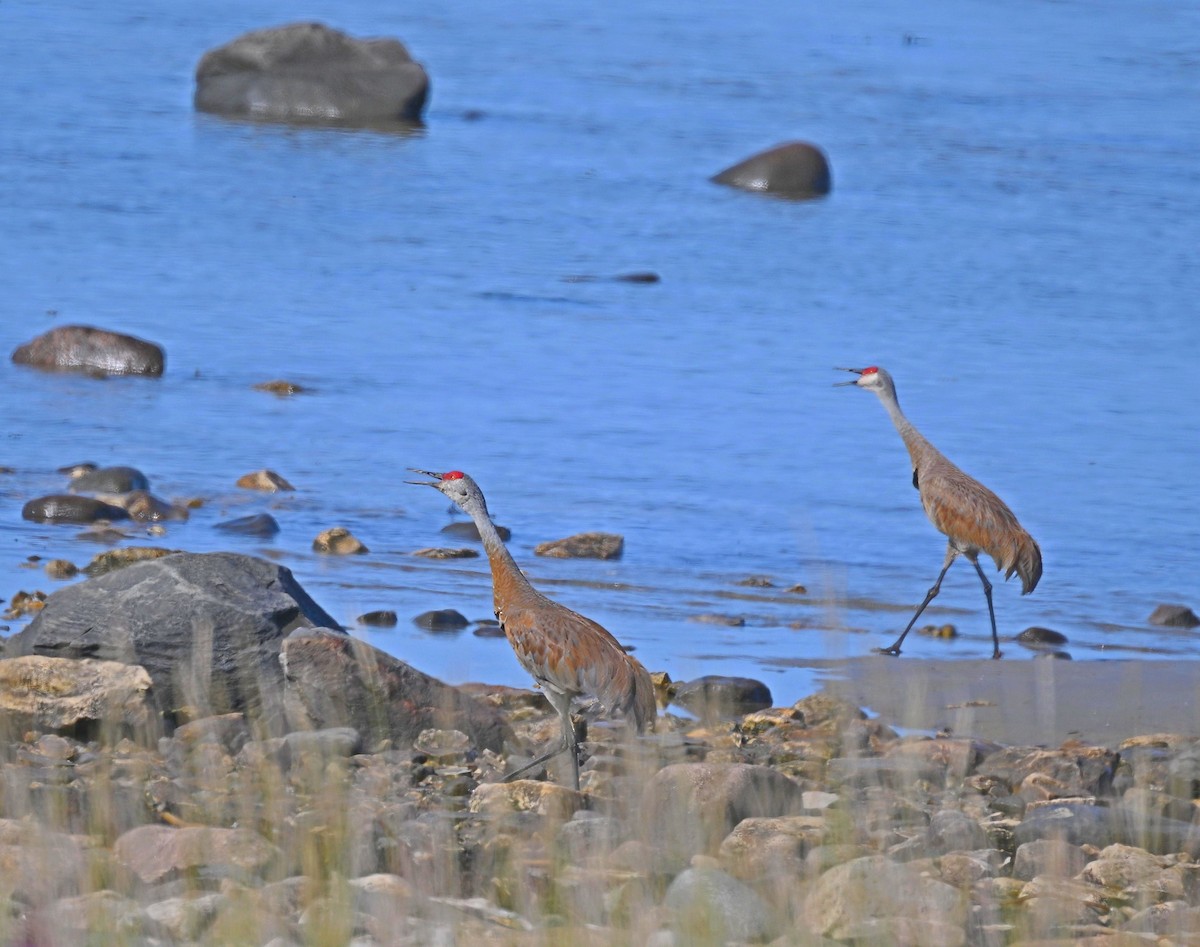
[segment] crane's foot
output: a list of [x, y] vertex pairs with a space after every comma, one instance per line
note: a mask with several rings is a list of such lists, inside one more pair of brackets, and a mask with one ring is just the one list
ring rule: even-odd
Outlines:
[[877, 647], [872, 649], [873, 653], [884, 654], [892, 656], [898, 656], [902, 653], [897, 645], [893, 645], [886, 648], [881, 648]]
[[992, 655], [992, 659], [995, 660], [1002, 658], [1002, 653], [997, 647]]

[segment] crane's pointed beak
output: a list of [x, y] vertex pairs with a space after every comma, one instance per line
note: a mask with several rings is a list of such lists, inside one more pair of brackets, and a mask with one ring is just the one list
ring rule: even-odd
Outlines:
[[428, 471], [415, 468], [408, 468], [411, 472], [422, 475], [435, 478], [435, 481], [419, 480], [406, 480], [405, 483], [417, 485], [423, 485], [437, 488], [442, 480], [442, 473]]
[[[854, 379], [849, 381], [834, 383], [833, 387], [838, 387], [856, 385], [858, 379]], [[834, 367], [836, 368], [834, 370], [850, 372], [854, 373], [860, 376], [862, 375], [863, 370], [859, 369]]]

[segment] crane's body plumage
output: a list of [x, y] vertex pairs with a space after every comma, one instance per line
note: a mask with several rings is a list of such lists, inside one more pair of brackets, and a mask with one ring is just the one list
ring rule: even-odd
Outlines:
[[598, 623], [550, 599], [534, 588], [516, 563], [491, 520], [482, 492], [471, 478], [457, 471], [444, 474], [416, 471], [439, 479], [430, 485], [440, 490], [472, 517], [484, 546], [492, 575], [494, 612], [520, 664], [540, 685], [563, 723], [562, 746], [509, 775], [508, 779], [564, 751], [570, 751], [575, 788], [579, 788], [578, 760], [574, 726], [570, 717], [570, 704], [576, 697], [593, 696], [607, 713], [620, 712], [633, 722], [639, 734], [652, 725], [657, 712], [653, 683], [644, 666], [625, 652], [616, 638]]
[[995, 493], [952, 463], [917, 430], [902, 412], [891, 376], [881, 368], [871, 367], [863, 370], [849, 369], [861, 376], [852, 384], [875, 392], [891, 418], [909, 453], [913, 471], [913, 484], [918, 489], [922, 505], [930, 521], [948, 540], [946, 559], [936, 582], [898, 640], [884, 653], [899, 654], [900, 645], [916, 620], [939, 590], [942, 579], [957, 556], [962, 555], [973, 564], [983, 584], [992, 625], [995, 658], [1000, 656], [990, 585], [978, 562], [979, 553], [986, 553], [1008, 580], [1015, 573], [1021, 578], [1023, 595], [1035, 589], [1043, 573], [1040, 548], [1009, 508]]

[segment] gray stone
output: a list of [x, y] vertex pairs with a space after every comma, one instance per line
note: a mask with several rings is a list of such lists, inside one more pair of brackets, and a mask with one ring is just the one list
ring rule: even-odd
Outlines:
[[1083, 870], [1088, 858], [1083, 849], [1062, 839], [1048, 838], [1034, 840], [1020, 844], [1015, 853], [1012, 874], [1014, 878], [1029, 881], [1038, 876], [1061, 877], [1073, 877]]
[[927, 832], [927, 844], [931, 855], [941, 855], [951, 852], [962, 852], [982, 849], [987, 847], [989, 843], [988, 835], [975, 819], [960, 811], [954, 810], [940, 810], [931, 817]]
[[265, 513], [261, 513], [232, 519], [215, 524], [214, 528], [221, 531], [254, 538], [265, 539], [275, 536], [280, 530], [280, 526], [273, 516]]
[[663, 898], [663, 905], [673, 913], [672, 926], [688, 943], [703, 943], [752, 942], [765, 940], [772, 936], [776, 927], [769, 906], [752, 888], [721, 870], [709, 868], [689, 868], [679, 874], [670, 884]]
[[746, 818], [803, 814], [803, 786], [768, 767], [743, 764], [715, 763], [677, 763], [665, 767], [655, 774], [645, 788], [642, 805], [643, 838], [660, 852], [668, 864], [681, 868], [696, 853], [716, 853], [722, 841], [736, 825]]
[[1200, 626], [1200, 617], [1197, 617], [1193, 610], [1187, 606], [1179, 604], [1161, 604], [1154, 609], [1147, 621], [1156, 625], [1169, 627], [1192, 628]]
[[128, 519], [129, 514], [124, 508], [90, 497], [67, 494], [52, 494], [33, 499], [25, 503], [22, 509], [22, 517], [28, 521], [73, 524], [88, 524], [103, 520], [107, 521]]
[[806, 142], [789, 142], [756, 154], [722, 171], [712, 178], [713, 182], [741, 189], [795, 199], [818, 197], [830, 193], [831, 177], [828, 160], [820, 149]]
[[247, 33], [203, 55], [197, 67], [194, 106], [199, 111], [257, 120], [313, 124], [366, 125], [419, 122], [428, 96], [429, 80], [424, 68], [412, 59], [405, 47], [396, 39], [357, 39], [318, 23], [297, 23]]
[[1063, 802], [1041, 806], [1029, 812], [1013, 834], [1018, 845], [1044, 838], [1061, 839], [1076, 845], [1092, 845], [1100, 849], [1115, 843], [1133, 845], [1155, 854], [1164, 854], [1183, 851], [1193, 855], [1200, 854], [1200, 829], [1188, 823], [1078, 802]]
[[601, 532], [585, 532], [554, 541], [543, 542], [535, 546], [534, 551], [536, 555], [555, 558], [593, 558], [607, 560], [620, 558], [623, 552], [624, 540], [620, 535]]
[[513, 734], [501, 712], [417, 670], [361, 640], [322, 630], [292, 635], [283, 642], [282, 661], [286, 676], [285, 703], [290, 729], [354, 728], [369, 745], [388, 738], [395, 746], [408, 747], [425, 729], [457, 729], [468, 735], [475, 747], [499, 751]]
[[280, 854], [276, 848], [256, 833], [247, 829], [200, 827], [171, 828], [163, 825], [145, 825], [129, 830], [118, 837], [113, 846], [113, 858], [146, 884], [154, 884], [191, 874], [212, 880], [227, 878], [244, 881], [259, 879], [270, 866], [278, 861]]
[[69, 488], [74, 493], [99, 493], [120, 494], [136, 491], [149, 490], [149, 481], [143, 473], [135, 468], [126, 466], [114, 466], [86, 471], [71, 480]]
[[839, 940], [862, 937], [860, 925], [871, 920], [905, 919], [933, 924], [961, 932], [966, 916], [966, 901], [953, 886], [925, 876], [914, 866], [896, 863], [882, 856], [868, 856], [850, 861], [827, 870], [813, 885], [806, 900], [805, 915], [809, 927], [820, 934]]
[[287, 569], [262, 559], [228, 553], [181, 553], [135, 564], [53, 593], [31, 624], [10, 641], [11, 652], [63, 657], [91, 657], [143, 665], [153, 681], [152, 700], [167, 713], [188, 706], [194, 715], [240, 712], [273, 725], [282, 709], [283, 674], [279, 663], [280, 641], [294, 628], [320, 626], [336, 628], [336, 622], [309, 597]]
[[419, 627], [434, 632], [458, 631], [470, 625], [468, 619], [455, 609], [446, 608], [426, 611], [414, 617], [413, 622]]
[[92, 660], [76, 660], [36, 655], [0, 659], [0, 721], [8, 732], [15, 735], [28, 730], [76, 730], [106, 727], [113, 731], [131, 730], [136, 734], [144, 734], [153, 717], [148, 699], [152, 679], [142, 667], [116, 662]]
[[12, 354], [12, 362], [46, 370], [72, 371], [95, 375], [130, 374], [161, 376], [164, 370], [165, 357], [162, 348], [150, 342], [130, 336], [88, 326], [72, 325], [55, 328], [18, 347]]
[[765, 684], [749, 678], [718, 675], [709, 675], [697, 679], [676, 684], [672, 697], [673, 702], [706, 720], [724, 717], [736, 717], [770, 707], [772, 703], [772, 694]]

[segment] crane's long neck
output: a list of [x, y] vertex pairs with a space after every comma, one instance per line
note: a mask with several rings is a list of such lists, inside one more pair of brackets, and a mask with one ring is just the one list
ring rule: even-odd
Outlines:
[[532, 587], [516, 563], [487, 512], [482, 509], [471, 514], [485, 548], [492, 574], [495, 599], [498, 605], [504, 596], [520, 591], [528, 590], [532, 591]]
[[876, 389], [876, 393], [900, 435], [909, 453], [914, 469], [918, 466], [919, 461], [936, 449], [915, 427], [907, 418], [901, 409], [893, 386], [890, 385]]

